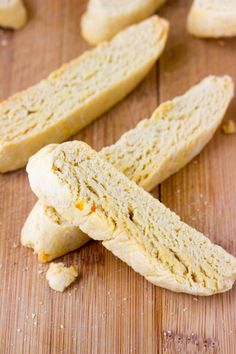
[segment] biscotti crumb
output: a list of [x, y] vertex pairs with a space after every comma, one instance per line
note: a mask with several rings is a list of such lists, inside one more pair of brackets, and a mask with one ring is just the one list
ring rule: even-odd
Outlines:
[[49, 285], [52, 289], [57, 291], [62, 292], [73, 282], [74, 282], [78, 275], [78, 271], [77, 270], [74, 266], [66, 267], [65, 267], [63, 263], [51, 263], [48, 270], [46, 274], [46, 279], [48, 280], [49, 284]]
[[6, 46], [7, 46], [8, 42], [6, 39], [2, 39], [0, 43], [2, 47], [3, 45], [3, 47]]
[[225, 122], [222, 126], [222, 130], [224, 134], [231, 134], [235, 133], [236, 127], [235, 129], [235, 124], [233, 120], [229, 120]]

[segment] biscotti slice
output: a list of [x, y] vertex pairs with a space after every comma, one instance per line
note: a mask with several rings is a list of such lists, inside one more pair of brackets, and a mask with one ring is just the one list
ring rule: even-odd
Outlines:
[[91, 44], [97, 44], [100, 42], [105, 41], [110, 39], [121, 30], [130, 25], [138, 22], [153, 14], [166, 0], [127, 0], [123, 1], [119, 0], [89, 0], [87, 9], [81, 20], [81, 29], [83, 37]]
[[22, 1], [23, 0], [0, 0], [0, 27], [12, 28], [13, 29], [18, 29], [24, 26], [26, 22], [27, 18], [27, 14], [26, 9]]
[[71, 224], [59, 215], [53, 207], [46, 205], [40, 201], [38, 201], [33, 208], [23, 226], [21, 233], [21, 241], [22, 245], [32, 248], [38, 256], [38, 261], [42, 263], [48, 262], [54, 259], [81, 247], [90, 240], [90, 237], [82, 232], [78, 227]]
[[219, 246], [212, 244], [210, 240], [202, 234], [181, 221], [179, 217], [103, 159], [85, 143], [73, 141], [59, 145], [53, 144], [44, 148], [29, 160], [27, 168], [31, 187], [35, 194], [46, 203], [53, 206], [67, 220], [94, 239], [103, 241], [103, 245], [113, 253], [154, 284], [174, 291], [200, 295], [210, 295], [228, 290], [232, 287], [236, 277], [236, 259]]
[[144, 77], [149, 71], [160, 55], [165, 45], [168, 32], [168, 22], [154, 15], [153, 17], [137, 25], [132, 26], [117, 35], [111, 42], [105, 43], [92, 50], [85, 53], [81, 56], [53, 73], [45, 80], [34, 86], [11, 97], [0, 105], [0, 172], [4, 172], [17, 169], [25, 165], [29, 157], [45, 145], [52, 142], [61, 142], [79, 131], [127, 95]]
[[[231, 78], [226, 76], [222, 77], [209, 76], [188, 91], [184, 95], [162, 104], [152, 115], [151, 119], [142, 120], [136, 128], [126, 133], [113, 145], [103, 148], [98, 155], [109, 162], [120, 171], [148, 191], [188, 163], [205, 145], [211, 138], [216, 129], [221, 122], [234, 92], [234, 86]], [[90, 239], [80, 229], [70, 224], [59, 215], [53, 207], [45, 205], [39, 201], [33, 208], [24, 225], [21, 235], [21, 241], [24, 246], [33, 248], [40, 262], [46, 262], [78, 248], [85, 244]]]
[[200, 37], [210, 38], [227, 37], [231, 37], [236, 35], [236, 0], [229, 0], [225, 1], [219, 0], [194, 0], [188, 16], [187, 23], [187, 28], [189, 32], [195, 36]]

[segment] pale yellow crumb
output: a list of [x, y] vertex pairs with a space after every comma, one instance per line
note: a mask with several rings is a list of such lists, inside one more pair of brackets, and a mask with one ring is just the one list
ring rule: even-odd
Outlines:
[[235, 129], [235, 124], [233, 120], [229, 120], [225, 122], [222, 126], [222, 130], [224, 134], [231, 134], [235, 133], [236, 127]]
[[66, 267], [65, 267], [63, 263], [51, 263], [48, 270], [46, 274], [46, 278], [48, 281], [51, 288], [57, 291], [63, 292], [72, 282], [74, 282], [78, 275], [78, 271], [77, 270], [74, 266]]

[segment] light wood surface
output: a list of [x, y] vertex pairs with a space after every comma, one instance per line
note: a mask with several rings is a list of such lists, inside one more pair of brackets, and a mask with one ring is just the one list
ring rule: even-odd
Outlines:
[[[92, 242], [80, 250], [61, 258], [65, 263], [78, 265], [80, 274], [78, 281], [62, 294], [55, 292], [48, 287], [44, 272], [47, 266], [39, 266], [35, 255], [28, 249], [21, 247], [19, 241], [20, 232], [23, 222], [36, 200], [29, 187], [25, 169], [0, 177], [0, 354], [80, 354], [175, 353], [236, 353], [235, 343], [236, 327], [236, 287], [228, 293], [208, 298], [198, 298], [181, 294], [175, 294], [152, 285], [107, 251], [98, 243]], [[236, 84], [236, 39], [220, 40], [199, 40], [188, 35], [185, 29], [185, 20], [191, 1], [185, 0], [169, 0], [159, 13], [171, 21], [171, 29], [167, 47], [161, 59], [143, 83], [124, 101], [75, 137], [84, 140], [97, 149], [114, 142], [126, 131], [135, 126], [138, 121], [149, 116], [159, 103], [180, 94], [208, 74], [231, 74]], [[219, 130], [203, 152], [191, 163], [156, 189], [153, 194], [181, 216], [183, 220], [206, 234], [217, 243], [236, 256], [236, 135], [225, 135]], [[80, 37], [79, 21], [86, 4], [86, 0], [55, 0], [45, 1], [27, 0], [26, 4], [30, 14], [28, 25], [20, 32], [0, 31], [0, 100], [38, 81], [60, 65], [83, 52], [88, 46]], [[236, 99], [234, 99], [225, 119], [236, 119]]]

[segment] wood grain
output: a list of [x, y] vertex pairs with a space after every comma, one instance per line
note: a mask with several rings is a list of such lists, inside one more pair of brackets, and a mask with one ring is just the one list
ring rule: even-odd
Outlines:
[[[153, 286], [102, 247], [99, 243], [92, 242], [80, 250], [61, 258], [65, 264], [77, 264], [81, 273], [78, 281], [62, 295], [49, 289], [44, 272], [46, 266], [40, 266], [31, 251], [20, 246], [19, 237], [23, 222], [36, 200], [30, 190], [24, 169], [17, 172], [0, 176], [0, 326], [0, 354], [53, 354], [92, 353], [96, 354], [159, 353], [235, 353], [236, 317], [234, 311], [236, 304], [236, 288], [228, 293], [208, 298], [199, 298], [170, 292]], [[144, 117], [148, 117], [159, 103], [180, 94], [208, 74], [231, 74], [236, 83], [236, 69], [235, 62], [236, 40], [199, 40], [188, 35], [185, 29], [186, 15], [191, 2], [187, 0], [170, 0], [159, 13], [171, 21], [171, 31], [167, 47], [160, 61], [140, 86], [121, 103], [75, 137], [84, 140], [97, 149], [112, 143]], [[156, 189], [153, 194], [174, 210], [187, 222], [206, 234], [236, 256], [236, 207], [236, 167], [235, 163], [236, 149], [236, 135], [226, 136], [219, 130], [213, 139], [199, 156], [191, 163]], [[0, 100], [38, 81], [64, 62], [82, 53], [88, 46], [80, 37], [79, 20], [87, 1], [69, 1], [57, 0], [43, 1], [30, 0], [26, 2], [30, 15], [30, 20], [27, 26], [19, 32], [0, 31]], [[235, 98], [225, 119], [235, 119], [236, 113]]]

